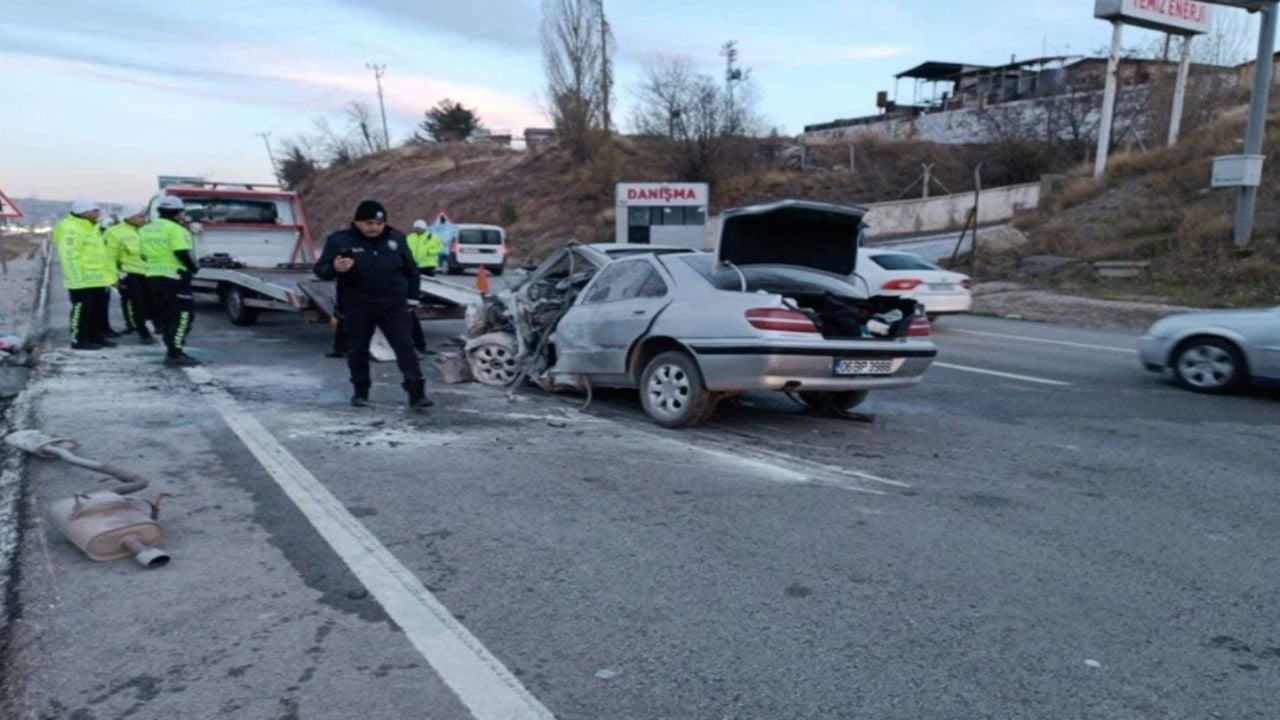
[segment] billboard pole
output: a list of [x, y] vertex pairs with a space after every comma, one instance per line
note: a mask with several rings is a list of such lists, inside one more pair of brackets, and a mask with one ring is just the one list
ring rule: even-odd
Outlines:
[[[1273, 59], [1277, 27], [1277, 2], [1269, 2], [1259, 8], [1261, 15], [1261, 31], [1259, 36], [1258, 55], [1254, 70], [1254, 79], [1249, 118], [1244, 150], [1245, 155], [1261, 156], [1269, 98], [1274, 71]], [[1235, 219], [1234, 242], [1238, 248], [1246, 247], [1250, 242], [1253, 232], [1258, 189], [1257, 185], [1240, 187]]]
[[1101, 178], [1105, 173], [1110, 145], [1117, 91], [1119, 63], [1123, 31], [1123, 25], [1118, 19], [1114, 19], [1112, 38], [1105, 80], [1104, 96], [1098, 134], [1098, 145], [1095, 159], [1094, 178]]
[[1193, 35], [1183, 35], [1181, 55], [1173, 99], [1173, 104], [1168, 137], [1168, 146], [1175, 146], [1179, 138], [1191, 62]]

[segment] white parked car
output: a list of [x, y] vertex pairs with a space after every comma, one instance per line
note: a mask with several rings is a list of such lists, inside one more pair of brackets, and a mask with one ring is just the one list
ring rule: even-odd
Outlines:
[[868, 284], [868, 294], [895, 296], [911, 299], [924, 305], [929, 316], [970, 312], [972, 306], [971, 279], [965, 275], [949, 271], [916, 254], [902, 251], [864, 247], [859, 249], [858, 274]]
[[458, 224], [451, 238], [445, 238], [445, 252], [441, 259], [440, 271], [446, 274], [460, 274], [469, 269], [478, 269], [485, 266], [492, 275], [501, 275], [505, 270], [509, 249], [505, 232], [500, 226], [472, 224]]

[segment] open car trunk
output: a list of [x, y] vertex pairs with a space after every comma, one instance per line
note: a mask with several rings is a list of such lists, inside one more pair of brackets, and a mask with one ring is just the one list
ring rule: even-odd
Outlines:
[[861, 208], [795, 200], [786, 200], [781, 202], [726, 211], [722, 216], [716, 254], [717, 265], [727, 263], [740, 267], [759, 265], [785, 265], [808, 268], [844, 277], [850, 277], [857, 269], [858, 246], [865, 211]]

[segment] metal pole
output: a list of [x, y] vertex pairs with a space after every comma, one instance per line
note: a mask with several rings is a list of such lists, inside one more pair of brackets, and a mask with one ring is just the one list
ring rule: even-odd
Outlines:
[[255, 134], [263, 139], [272, 169], [278, 183], [283, 184], [280, 174], [279, 167], [273, 153], [269, 140], [271, 133], [269, 132], [260, 132]]
[[1103, 103], [1099, 125], [1097, 150], [1095, 159], [1094, 178], [1101, 178], [1105, 173], [1110, 145], [1117, 91], [1118, 78], [1117, 74], [1121, 49], [1123, 26], [1120, 21], [1113, 21], [1113, 31], [1106, 75]]
[[386, 115], [382, 79], [386, 68], [385, 64], [375, 64], [367, 63], [366, 67], [374, 71], [380, 105], [381, 117], [384, 133], [384, 150], [390, 149], [388, 124]]
[[1173, 105], [1168, 137], [1168, 146], [1176, 145], [1179, 137], [1191, 61], [1191, 53], [1194, 36], [1188, 35], [1183, 37], [1182, 51], [1173, 98]]
[[922, 199], [929, 199], [931, 180], [931, 164], [922, 164], [923, 172], [922, 180], [923, 184], [922, 195]]
[[[1244, 150], [1245, 155], [1261, 155], [1264, 138], [1266, 115], [1269, 104], [1269, 97], [1274, 71], [1273, 59], [1277, 27], [1277, 2], [1272, 2], [1260, 8], [1261, 26], [1248, 126]], [[1258, 187], [1241, 187], [1236, 211], [1234, 239], [1235, 245], [1242, 248], [1248, 245], [1252, 238]]]
[[850, 173], [852, 174], [856, 172], [855, 144], [849, 142], [849, 163]]
[[598, 7], [600, 30], [601, 76], [601, 88], [603, 104], [602, 112], [603, 122], [603, 129], [606, 135], [611, 132], [610, 88], [611, 84], [608, 45], [609, 24], [606, 19], [604, 5], [604, 0], [599, 0]]

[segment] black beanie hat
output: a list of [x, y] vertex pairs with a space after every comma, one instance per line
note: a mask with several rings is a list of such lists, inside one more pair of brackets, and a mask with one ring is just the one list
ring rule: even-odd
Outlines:
[[372, 200], [365, 200], [360, 203], [356, 209], [354, 221], [381, 220], [387, 220], [387, 214], [383, 205], [376, 201]]

